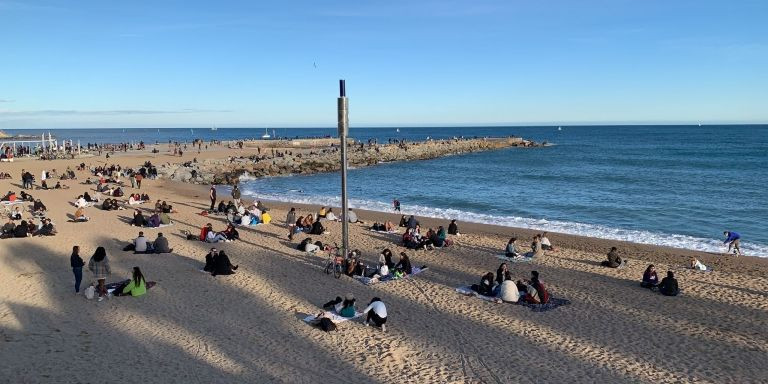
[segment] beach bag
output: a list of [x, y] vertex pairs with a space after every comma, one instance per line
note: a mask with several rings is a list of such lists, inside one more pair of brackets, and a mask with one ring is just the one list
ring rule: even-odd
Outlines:
[[332, 319], [326, 318], [325, 317], [320, 320], [319, 325], [319, 326], [323, 331], [328, 332], [337, 330], [337, 325], [330, 320]]
[[90, 300], [94, 298], [95, 294], [95, 289], [93, 285], [89, 285], [84, 291], [84, 294], [86, 298], [86, 299]]

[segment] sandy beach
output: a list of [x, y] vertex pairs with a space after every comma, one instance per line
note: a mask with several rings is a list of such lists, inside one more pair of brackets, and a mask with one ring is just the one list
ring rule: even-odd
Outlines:
[[[223, 231], [225, 217], [198, 215], [208, 207], [207, 186], [145, 179], [140, 192], [174, 205], [173, 227], [140, 229], [152, 240], [162, 231], [174, 249], [172, 254], [144, 255], [120, 250], [141, 230], [126, 223], [132, 210], [108, 211], [88, 207], [89, 223], [67, 222], [75, 208], [70, 202], [94, 186], [79, 184], [91, 173], [76, 170], [77, 180], [62, 181], [71, 189], [29, 191], [45, 203], [58, 231], [57, 236], [0, 239], [0, 383], [101, 383], [115, 380], [158, 383], [284, 382], [289, 383], [375, 382], [388, 383], [659, 383], [759, 383], [768, 381], [768, 260], [754, 257], [733, 257], [560, 234], [548, 236], [559, 249], [531, 262], [509, 264], [514, 279], [525, 279], [536, 269], [554, 297], [568, 299], [570, 304], [545, 312], [535, 312], [524, 306], [494, 303], [455, 293], [457, 287], [477, 283], [485, 272], [495, 272], [501, 262], [498, 258], [510, 236], [521, 238], [525, 251], [535, 231], [459, 222], [462, 235], [454, 238], [455, 246], [431, 251], [407, 251], [415, 266], [428, 265], [427, 271], [407, 279], [367, 286], [344, 275], [339, 280], [322, 272], [326, 254], [310, 255], [295, 249], [304, 234], [289, 242], [284, 222], [287, 209], [294, 205], [301, 214], [316, 213], [319, 207], [267, 202], [274, 223], [240, 228], [241, 241], [217, 244], [239, 267], [235, 275], [213, 277], [200, 271], [210, 244], [185, 239], [182, 229], [196, 234], [207, 221]], [[105, 246], [113, 270], [107, 282], [126, 280], [136, 265], [157, 285], [141, 297], [116, 297], [99, 302], [75, 294], [69, 256], [73, 245], [79, 245], [86, 264], [97, 246]], [[255, 148], [240, 150], [216, 149], [172, 158], [161, 145], [161, 153], [133, 152], [112, 157], [46, 161], [24, 160], [0, 165], [13, 179], [0, 180], [0, 190], [20, 192], [22, 168], [38, 176], [43, 169], [63, 171], [82, 162], [89, 166], [112, 164], [135, 168], [147, 160], [157, 164], [253, 153]], [[385, 301], [389, 315], [386, 332], [362, 325], [362, 318], [341, 323], [338, 332], [326, 333], [300, 320], [319, 311], [323, 302], [352, 292], [361, 310], [374, 295]], [[364, 225], [352, 224], [350, 244], [371, 264], [385, 247], [399, 254], [400, 235], [372, 232]], [[679, 297], [666, 297], [638, 286], [647, 264], [654, 263], [661, 277], [673, 269], [683, 291]], [[625, 269], [611, 269], [599, 265], [612, 245], [630, 262]], [[331, 233], [312, 237], [325, 243], [341, 242], [341, 225], [334, 222], [326, 224]], [[359, 211], [361, 221], [399, 220], [399, 215]], [[715, 269], [711, 272], [695, 271], [684, 267], [692, 255]], [[423, 227], [447, 226], [447, 221], [419, 218]], [[84, 270], [84, 284], [92, 281], [92, 275]], [[148, 213], [151, 203], [139, 206]]]

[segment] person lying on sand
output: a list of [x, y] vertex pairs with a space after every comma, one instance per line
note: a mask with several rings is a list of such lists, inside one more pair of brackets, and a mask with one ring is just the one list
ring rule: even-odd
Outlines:
[[354, 317], [356, 313], [356, 309], [355, 306], [356, 300], [353, 294], [348, 293], [343, 300], [339, 295], [335, 299], [328, 302], [323, 305], [323, 309], [333, 309], [338, 315], [343, 317], [350, 318]]
[[695, 258], [691, 258], [690, 261], [690, 268], [693, 269], [702, 271], [706, 271], [707, 270], [707, 266], [702, 263], [697, 259]]

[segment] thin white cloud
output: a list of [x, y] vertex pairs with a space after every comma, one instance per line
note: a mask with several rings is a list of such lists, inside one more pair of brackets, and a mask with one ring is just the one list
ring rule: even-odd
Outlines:
[[0, 99], [0, 103], [9, 103], [14, 102], [14, 100], [8, 99]]
[[232, 110], [186, 109], [179, 110], [34, 110], [20, 111], [0, 110], [0, 117], [24, 117], [67, 116], [108, 116], [133, 115], [177, 114], [210, 113], [228, 113]]

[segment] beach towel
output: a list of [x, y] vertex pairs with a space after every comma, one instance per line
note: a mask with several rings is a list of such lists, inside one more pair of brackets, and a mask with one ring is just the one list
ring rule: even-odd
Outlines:
[[[363, 316], [365, 314], [361, 312], [356, 312], [354, 317], [351, 318], [343, 317], [333, 312], [328, 312], [329, 316], [329, 317], [332, 321], [333, 322], [338, 324], [339, 323]], [[309, 315], [302, 319], [307, 323], [311, 323], [316, 317], [316, 315]]]
[[396, 229], [392, 231], [383, 231], [379, 230], [369, 229], [369, 231], [374, 232], [388, 234], [398, 234], [398, 231]]
[[528, 303], [523, 300], [519, 300], [517, 304], [523, 306], [528, 307], [534, 312], [543, 312], [551, 310], [564, 305], [568, 305], [572, 302], [566, 299], [557, 298], [550, 296], [548, 303], [544, 304], [534, 304]]
[[474, 297], [490, 302], [499, 303], [503, 303], [499, 298], [482, 295], [475, 291], [471, 289], [471, 286], [462, 286], [457, 288], [456, 287], [456, 292], [464, 295]]
[[[115, 290], [120, 287], [123, 286], [127, 285], [130, 281], [130, 279], [127, 279], [120, 282], [104, 284], [108, 293], [114, 293]], [[146, 284], [146, 289], [148, 290], [155, 286], [157, 283], [153, 281], [147, 281]]]
[[379, 283], [384, 283], [406, 279], [410, 277], [424, 272], [427, 268], [412, 267], [412, 274], [405, 276], [401, 278], [394, 278], [391, 273], [387, 276], [383, 278], [373, 278], [361, 276], [352, 276], [357, 280], [366, 285], [371, 285]]
[[526, 257], [522, 256], [514, 257], [509, 257], [505, 255], [507, 254], [498, 254], [495, 258], [509, 262], [516, 263], [530, 262], [535, 258], [531, 257]]

